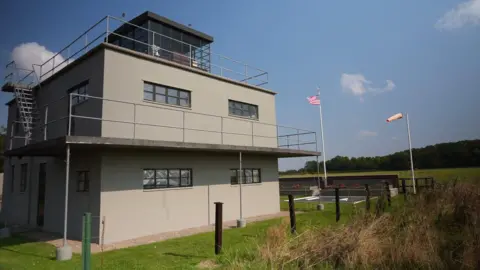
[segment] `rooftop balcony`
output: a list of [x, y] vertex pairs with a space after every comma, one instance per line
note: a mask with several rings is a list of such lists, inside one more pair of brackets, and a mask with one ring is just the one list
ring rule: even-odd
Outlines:
[[[189, 148], [226, 150], [231, 149], [248, 149], [252, 151], [277, 152], [286, 156], [309, 156], [318, 154], [316, 132], [301, 129], [238, 118], [213, 115], [162, 107], [141, 103], [128, 102], [72, 93], [48, 104], [39, 108], [41, 115], [40, 123], [35, 126], [30, 142], [20, 133], [16, 132], [13, 124], [8, 138], [9, 142], [8, 152], [17, 148], [22, 148], [63, 137], [75, 137], [88, 138], [83, 144], [92, 139], [106, 144], [105, 139], [115, 139], [130, 143], [138, 144], [134, 141], [141, 141], [148, 146], [153, 146], [157, 144]], [[102, 116], [102, 110], [122, 110], [121, 116], [108, 119]], [[150, 117], [163, 114], [162, 118]]]
[[103, 42], [108, 43], [157, 57], [232, 80], [255, 86], [261, 86], [268, 83], [268, 72], [237, 60], [212, 52], [210, 46], [213, 41], [212, 37], [190, 28], [174, 22], [150, 12], [146, 12], [130, 21], [111, 16], [104, 17], [45, 62], [37, 65], [33, 65], [32, 70], [22, 70], [14, 67], [11, 63], [7, 65], [7, 74], [5, 78], [6, 85], [11, 84], [20, 84], [33, 87], [39, 82], [48, 78], [83, 55], [96, 46]]

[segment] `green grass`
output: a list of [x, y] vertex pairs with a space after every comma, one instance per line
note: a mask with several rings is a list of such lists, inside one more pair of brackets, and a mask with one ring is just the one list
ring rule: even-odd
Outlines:
[[[415, 170], [415, 177], [434, 177], [438, 181], [442, 182], [454, 179], [458, 177], [461, 181], [475, 181], [480, 182], [480, 167], [476, 167], [472, 168], [464, 168], [442, 169], [419, 169]], [[411, 171], [406, 170], [404, 171], [383, 171], [361, 172], [328, 172], [328, 175], [333, 176], [348, 176], [369, 175], [373, 175], [396, 174], [400, 177], [404, 177], [407, 178], [411, 177]], [[314, 174], [299, 174], [297, 175], [283, 175], [279, 177], [281, 178], [306, 177], [316, 176]]]
[[[265, 236], [267, 228], [281, 223], [281, 217], [280, 218], [248, 224], [246, 228], [225, 230], [223, 236], [223, 255], [215, 257], [214, 252], [214, 232], [209, 232], [181, 238], [173, 239], [141, 246], [107, 252], [92, 255], [92, 269], [194, 269], [198, 263], [207, 260], [216, 260], [227, 264], [235, 258], [250, 256]], [[81, 269], [80, 255], [75, 255], [71, 261], [61, 262], [55, 261], [55, 248], [49, 244], [30, 242], [19, 234], [9, 239], [3, 239], [0, 243], [0, 269]], [[335, 224], [335, 212], [333, 204], [326, 204], [326, 210], [322, 212], [316, 211], [311, 211], [297, 215], [297, 227], [300, 232], [312, 226], [324, 226]], [[345, 222], [350, 218], [353, 208], [351, 204], [342, 204], [342, 214], [341, 223]], [[298, 202], [297, 209], [301, 211], [305, 206]]]

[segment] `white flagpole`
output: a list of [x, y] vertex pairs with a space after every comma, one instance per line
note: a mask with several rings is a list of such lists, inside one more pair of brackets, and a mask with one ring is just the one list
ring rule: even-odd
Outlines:
[[327, 179], [326, 160], [325, 148], [324, 139], [323, 125], [322, 108], [322, 102], [320, 99], [320, 90], [321, 89], [317, 88], [318, 92], [318, 97], [320, 101], [319, 107], [320, 119], [321, 134], [322, 146], [322, 152], [323, 160], [324, 178], [324, 182], [325, 188], [327, 185]]
[[412, 177], [413, 189], [413, 193], [416, 194], [416, 183], [414, 169], [413, 157], [412, 150], [411, 137], [410, 132], [409, 117], [407, 112], [406, 114], [407, 129], [408, 135], [409, 148], [410, 156], [411, 169]]

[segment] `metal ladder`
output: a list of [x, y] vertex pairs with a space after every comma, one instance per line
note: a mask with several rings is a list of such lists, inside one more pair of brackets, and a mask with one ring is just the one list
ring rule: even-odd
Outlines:
[[19, 109], [20, 118], [25, 134], [25, 144], [32, 142], [33, 131], [40, 120], [39, 116], [39, 112], [33, 88], [37, 85], [39, 85], [39, 81], [37, 75], [34, 70], [30, 70], [17, 67], [14, 60], [7, 65], [7, 70], [11, 70], [11, 72], [5, 76], [5, 81], [13, 90], [14, 95], [18, 111]]

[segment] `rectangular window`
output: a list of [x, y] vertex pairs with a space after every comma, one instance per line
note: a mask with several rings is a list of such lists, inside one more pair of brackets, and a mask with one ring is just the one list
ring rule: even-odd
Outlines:
[[181, 187], [192, 187], [192, 169], [143, 169], [143, 189], [159, 189]]
[[11, 168], [11, 190], [12, 194], [14, 192], [15, 182], [15, 165], [12, 165]]
[[159, 85], [144, 82], [144, 100], [157, 102], [159, 103], [170, 104], [185, 107], [191, 107], [191, 93], [190, 91], [178, 89], [171, 87]]
[[229, 114], [232, 115], [236, 116], [245, 117], [258, 120], [258, 106], [241, 102], [230, 100], [229, 101]]
[[89, 171], [77, 171], [77, 186], [76, 191], [79, 192], [88, 192], [89, 190], [90, 180], [89, 175]]
[[[242, 184], [262, 183], [261, 182], [261, 173], [260, 169], [256, 169], [244, 168], [246, 169], [242, 169]], [[233, 185], [237, 185], [238, 183], [238, 179], [240, 175], [240, 170], [236, 169], [232, 169], [230, 170], [231, 174], [230, 178], [232, 186]]]
[[28, 164], [24, 163], [26, 164], [21, 164], [20, 187], [20, 192], [25, 192], [27, 187], [27, 178], [28, 168]]
[[68, 93], [76, 94], [77, 95], [72, 95], [72, 106], [74, 106], [82, 103], [86, 101], [89, 98], [85, 95], [88, 95], [88, 81], [84, 82], [82, 82], [82, 83], [68, 90]]

